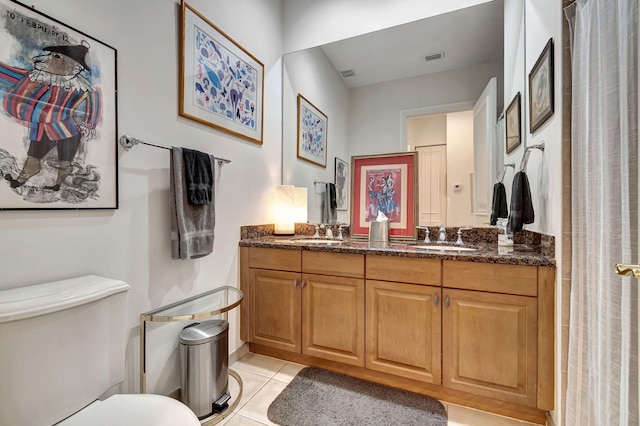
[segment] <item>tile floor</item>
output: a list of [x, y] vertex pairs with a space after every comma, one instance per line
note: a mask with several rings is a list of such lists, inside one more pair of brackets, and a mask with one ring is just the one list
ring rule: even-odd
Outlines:
[[[275, 425], [267, 419], [267, 410], [270, 404], [304, 366], [265, 356], [249, 353], [230, 367], [241, 376], [243, 383], [243, 394], [241, 400], [233, 414], [221, 421], [218, 425], [235, 426], [250, 426]], [[451, 404], [443, 403], [448, 412], [448, 426], [534, 426], [529, 423]], [[238, 386], [234, 379], [230, 378], [230, 391], [232, 395], [237, 394]]]

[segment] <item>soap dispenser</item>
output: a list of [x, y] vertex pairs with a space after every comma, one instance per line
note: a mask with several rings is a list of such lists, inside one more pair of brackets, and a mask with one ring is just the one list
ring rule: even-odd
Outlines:
[[499, 230], [498, 241], [498, 246], [505, 247], [512, 247], [514, 243], [512, 239], [508, 237], [507, 228], [508, 218], [499, 218], [498, 221]]

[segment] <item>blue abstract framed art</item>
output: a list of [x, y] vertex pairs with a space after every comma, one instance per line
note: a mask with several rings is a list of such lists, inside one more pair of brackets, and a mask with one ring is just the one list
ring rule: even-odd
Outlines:
[[328, 121], [327, 116], [303, 96], [298, 93], [298, 122], [297, 157], [301, 159], [326, 168], [327, 156], [327, 131]]
[[261, 62], [186, 2], [182, 1], [181, 6], [179, 115], [258, 144], [262, 144], [263, 134], [263, 100], [264, 66]]

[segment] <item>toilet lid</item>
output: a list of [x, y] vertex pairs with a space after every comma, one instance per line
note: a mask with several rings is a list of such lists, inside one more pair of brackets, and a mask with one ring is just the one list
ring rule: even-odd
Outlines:
[[176, 400], [165, 396], [149, 394], [117, 394], [103, 401], [96, 401], [57, 425], [62, 426], [174, 426], [178, 425], [185, 426], [200, 426], [200, 422], [196, 416], [187, 406]]

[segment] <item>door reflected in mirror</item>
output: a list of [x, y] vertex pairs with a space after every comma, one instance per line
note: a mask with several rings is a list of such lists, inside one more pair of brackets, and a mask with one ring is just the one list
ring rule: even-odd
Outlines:
[[[496, 121], [506, 104], [519, 92], [524, 93], [526, 73], [524, 69], [524, 0], [494, 0], [474, 6], [321, 46], [284, 55], [283, 110], [283, 184], [308, 187], [309, 191], [309, 222], [319, 222], [323, 185], [314, 185], [313, 181], [334, 182], [335, 156], [349, 163], [352, 156], [381, 154], [417, 150], [425, 165], [419, 167], [419, 224], [456, 226], [461, 225], [488, 226], [493, 186], [504, 162], [518, 162], [522, 154], [520, 147], [509, 154], [505, 153], [504, 129]], [[327, 134], [327, 167], [322, 167], [299, 160], [296, 155], [296, 98], [300, 94], [326, 113], [331, 124]], [[425, 142], [409, 141], [409, 122], [425, 115], [444, 116], [444, 136]], [[496, 78], [496, 97], [493, 104], [483, 106], [492, 113], [480, 129], [467, 126], [473, 120], [474, 108], [491, 78]], [[349, 223], [352, 177], [347, 177], [350, 197], [345, 211], [338, 211], [338, 222]], [[492, 139], [479, 147], [477, 132], [482, 132]], [[437, 60], [424, 60], [434, 52], [443, 53]], [[509, 192], [511, 176], [506, 175], [504, 184]], [[451, 138], [465, 139], [464, 143], [447, 142]]]

